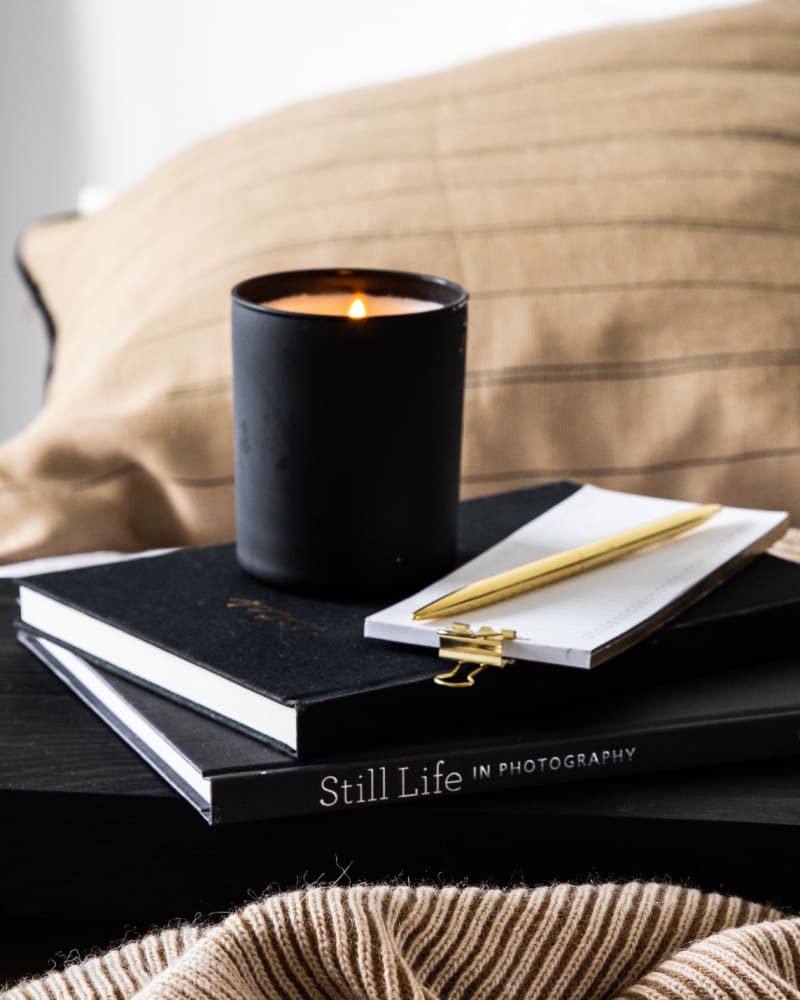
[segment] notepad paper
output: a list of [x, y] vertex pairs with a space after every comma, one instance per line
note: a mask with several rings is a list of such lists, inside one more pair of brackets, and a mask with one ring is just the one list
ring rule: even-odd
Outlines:
[[[504, 653], [510, 657], [588, 669], [643, 637], [735, 570], [743, 554], [764, 551], [784, 530], [789, 518], [785, 512], [726, 507], [704, 524], [665, 544], [632, 554], [615, 562], [516, 597], [465, 613], [463, 617], [474, 630], [483, 626], [517, 631], [517, 638], [504, 643]], [[476, 558], [419, 592], [365, 619], [365, 637], [438, 647], [438, 630], [451, 624], [448, 620], [411, 621], [412, 612], [457, 589], [514, 567], [619, 533], [664, 516], [692, 508], [695, 504], [613, 491], [587, 485]]]

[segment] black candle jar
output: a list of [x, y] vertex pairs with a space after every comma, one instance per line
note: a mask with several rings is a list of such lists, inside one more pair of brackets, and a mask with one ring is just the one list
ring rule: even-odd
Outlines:
[[[412, 590], [449, 570], [455, 560], [468, 296], [460, 286], [440, 278], [404, 272], [341, 269], [286, 272], [252, 278], [235, 286], [232, 297], [237, 555], [243, 570], [286, 589], [337, 596], [374, 596]], [[428, 311], [370, 315], [369, 304], [364, 318], [290, 311], [264, 303], [295, 295], [334, 295], [362, 296], [379, 309], [393, 296], [426, 302]]]

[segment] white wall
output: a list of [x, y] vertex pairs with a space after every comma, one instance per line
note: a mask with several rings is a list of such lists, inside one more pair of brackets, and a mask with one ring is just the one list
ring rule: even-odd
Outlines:
[[18, 232], [30, 218], [75, 207], [78, 189], [85, 183], [116, 188], [130, 184], [164, 157], [192, 141], [229, 124], [317, 93], [443, 68], [463, 60], [571, 30], [731, 4], [732, 0], [515, 0], [297, 0], [5, 0], [0, 0], [0, 283], [0, 441], [30, 420], [41, 404], [45, 340], [13, 268], [13, 246]]
[[33, 216], [62, 211], [74, 204], [76, 190], [89, 169], [84, 157], [83, 121], [77, 112], [79, 107], [71, 15], [62, 0], [0, 1], [0, 198], [0, 441], [23, 424], [38, 410], [42, 399], [46, 350], [44, 332], [14, 267], [14, 245], [20, 229]]

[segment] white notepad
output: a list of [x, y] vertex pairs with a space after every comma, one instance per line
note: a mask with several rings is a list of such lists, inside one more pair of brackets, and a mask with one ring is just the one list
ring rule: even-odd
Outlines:
[[[483, 626], [517, 631], [516, 639], [507, 641], [502, 649], [509, 657], [584, 668], [593, 666], [646, 635], [739, 567], [739, 557], [765, 550], [784, 531], [789, 519], [785, 512], [726, 507], [702, 525], [655, 549], [646, 549], [596, 569], [516, 597], [465, 613], [463, 617], [474, 630]], [[425, 589], [365, 619], [365, 637], [436, 647], [440, 644], [437, 630], [452, 624], [449, 620], [411, 621], [411, 615], [417, 609], [461, 587], [528, 562], [586, 544], [696, 505], [690, 503], [624, 493], [587, 485], [477, 557]]]

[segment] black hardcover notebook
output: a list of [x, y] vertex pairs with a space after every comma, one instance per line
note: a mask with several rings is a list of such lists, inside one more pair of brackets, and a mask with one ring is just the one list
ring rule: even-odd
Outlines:
[[[695, 673], [771, 657], [791, 647], [793, 622], [800, 608], [800, 566], [764, 555], [641, 644], [590, 672], [526, 662], [486, 672], [474, 688], [456, 691], [435, 685], [431, 679], [442, 667], [434, 652], [363, 639], [363, 619], [378, 607], [298, 596], [273, 589], [244, 574], [237, 565], [233, 545], [181, 550], [166, 555], [43, 575], [19, 581], [21, 622], [153, 688], [301, 756], [470, 721], [535, 710], [538, 705], [652, 684], [660, 677]], [[571, 483], [561, 483], [464, 502], [461, 506], [461, 560], [469, 559], [579, 488]]]
[[382, 744], [362, 751], [331, 755], [323, 762], [303, 762], [90, 664], [71, 651], [20, 630], [20, 640], [48, 666], [212, 824], [382, 805], [441, 801], [447, 797], [792, 755], [800, 753], [800, 660], [795, 658], [662, 684], [646, 690], [601, 698], [588, 705], [541, 711], [527, 722], [478, 724], [433, 738]]

